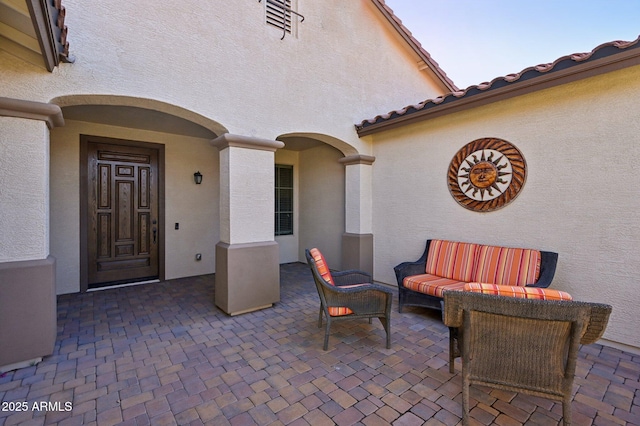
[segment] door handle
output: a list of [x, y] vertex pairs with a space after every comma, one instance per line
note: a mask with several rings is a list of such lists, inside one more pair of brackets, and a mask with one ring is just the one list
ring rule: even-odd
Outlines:
[[156, 244], [156, 239], [157, 231], [156, 227], [153, 227], [152, 231], [153, 235], [153, 244]]

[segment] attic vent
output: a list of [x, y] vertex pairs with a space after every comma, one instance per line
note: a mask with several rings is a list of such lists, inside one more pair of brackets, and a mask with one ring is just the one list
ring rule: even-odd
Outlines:
[[[292, 35], [293, 27], [292, 15], [295, 15], [301, 18], [300, 22], [304, 21], [304, 17], [292, 9], [292, 0], [265, 0], [265, 9], [266, 23], [282, 30], [283, 34], [281, 38], [282, 40], [287, 33]], [[260, 3], [263, 0], [259, 0]]]
[[285, 33], [291, 33], [291, 0], [266, 0], [266, 20], [267, 24], [274, 26], [280, 29]]

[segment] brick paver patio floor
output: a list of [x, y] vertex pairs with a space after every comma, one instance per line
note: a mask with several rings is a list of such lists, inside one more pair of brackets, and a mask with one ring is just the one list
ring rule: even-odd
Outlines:
[[[281, 301], [271, 309], [230, 317], [214, 306], [214, 275], [58, 297], [58, 337], [54, 354], [35, 366], [6, 373], [0, 378], [0, 425], [80, 424], [179, 425], [191, 424], [230, 425], [457, 425], [461, 416], [461, 390], [460, 363], [456, 365], [456, 375], [449, 374], [447, 365], [448, 333], [437, 312], [410, 307], [398, 314], [395, 300], [392, 322], [392, 349], [385, 349], [383, 327], [376, 321], [370, 325], [366, 319], [335, 323], [326, 352], [322, 350], [323, 330], [317, 327], [319, 300], [307, 265], [296, 263], [281, 266]], [[596, 344], [582, 347], [579, 357], [572, 406], [575, 425], [640, 425], [640, 356]], [[562, 405], [544, 399], [472, 386], [472, 418], [480, 425], [559, 425]]]

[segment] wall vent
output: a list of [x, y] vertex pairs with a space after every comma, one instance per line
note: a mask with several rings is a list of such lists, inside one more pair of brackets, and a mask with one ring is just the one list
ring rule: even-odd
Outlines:
[[292, 30], [291, 7], [291, 0], [266, 0], [266, 23], [273, 26], [283, 31], [283, 36], [287, 33], [291, 34]]
[[[265, 9], [266, 23], [279, 29], [282, 31], [281, 41], [288, 34], [294, 34], [294, 22], [291, 15], [295, 15], [300, 18], [300, 22], [304, 22], [304, 16], [303, 16], [292, 9], [292, 2], [296, 0], [265, 0]], [[262, 0], [258, 0], [258, 2], [262, 2]]]

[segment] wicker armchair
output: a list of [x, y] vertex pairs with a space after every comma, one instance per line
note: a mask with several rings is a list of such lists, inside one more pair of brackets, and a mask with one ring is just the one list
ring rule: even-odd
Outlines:
[[[554, 301], [522, 299], [465, 292], [444, 292], [443, 322], [454, 332], [451, 338], [457, 340], [458, 353], [462, 355], [463, 426], [469, 424], [469, 385], [477, 384], [499, 389], [524, 393], [563, 402], [563, 425], [570, 425], [572, 389], [579, 345], [595, 343], [603, 335], [612, 308], [608, 305], [573, 301]], [[453, 363], [454, 354], [450, 354], [450, 368]]]
[[357, 318], [368, 318], [370, 324], [373, 317], [379, 318], [386, 332], [386, 348], [390, 348], [391, 307], [393, 294], [391, 290], [380, 285], [372, 283], [371, 276], [365, 272], [352, 270], [340, 272], [330, 272], [320, 252], [316, 249], [305, 250], [306, 258], [312, 272], [321, 303], [319, 314], [318, 328], [322, 327], [323, 313], [326, 319], [325, 336], [323, 349], [327, 351], [330, 328], [333, 321]]

